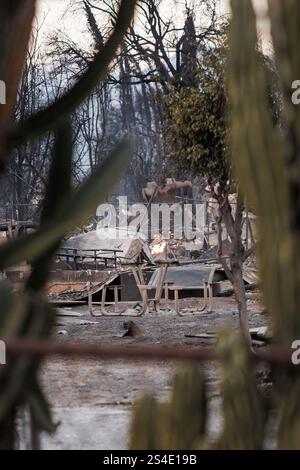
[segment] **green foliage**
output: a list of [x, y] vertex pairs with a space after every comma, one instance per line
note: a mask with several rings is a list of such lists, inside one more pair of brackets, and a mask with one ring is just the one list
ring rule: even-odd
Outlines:
[[[259, 60], [257, 49], [256, 17], [250, 0], [232, 0], [233, 14], [230, 42], [229, 75], [230, 100], [232, 108], [232, 152], [234, 167], [247, 198], [258, 215], [259, 243], [259, 255], [264, 301], [272, 317], [273, 323], [275, 344], [290, 348], [294, 339], [300, 338], [300, 274], [299, 253], [300, 230], [299, 217], [300, 171], [299, 173], [300, 107], [292, 104], [292, 82], [300, 76], [299, 41], [300, 5], [298, 0], [270, 1], [269, 5], [274, 49], [282, 95], [282, 117], [281, 127], [274, 127], [267, 99], [268, 81], [265, 71]], [[299, 371], [293, 371], [277, 372], [275, 381], [280, 419], [278, 442], [280, 448], [300, 448]]]
[[[230, 32], [228, 69], [230, 116], [230, 135], [233, 173], [240, 183], [248, 201], [258, 216], [257, 223], [259, 231], [259, 254], [264, 300], [273, 321], [275, 346], [291, 348], [292, 341], [300, 338], [300, 272], [299, 253], [300, 231], [300, 170], [299, 159], [300, 137], [300, 107], [292, 103], [292, 84], [300, 75], [299, 41], [300, 5], [298, 0], [273, 0], [269, 3], [274, 49], [282, 95], [282, 115], [278, 116], [270, 104], [270, 77], [258, 49], [256, 17], [251, 0], [232, 0], [233, 13]], [[278, 449], [300, 449], [300, 408], [299, 404], [300, 382], [299, 368], [273, 370], [273, 393], [270, 402], [263, 400], [258, 392], [253, 368], [243, 339], [227, 331], [221, 335], [218, 345], [218, 350], [221, 366], [221, 390], [224, 425], [220, 438], [210, 446], [219, 449], [262, 449], [266, 438], [265, 427], [270, 407], [275, 405], [279, 424], [276, 442]], [[183, 419], [179, 423], [169, 434], [180, 433]], [[207, 439], [199, 439], [197, 448], [207, 447]], [[179, 118], [181, 132], [189, 117], [187, 113], [184, 121]], [[185, 400], [185, 392], [175, 385], [177, 393]], [[183, 449], [186, 444], [182, 439], [179, 446]], [[188, 108], [193, 109], [193, 104], [190, 100]], [[282, 120], [277, 126], [278, 117]], [[193, 446], [191, 439], [188, 447]], [[195, 397], [190, 397], [191, 404]], [[189, 135], [185, 129], [184, 136]]]
[[205, 434], [207, 412], [206, 408], [207, 404], [206, 394], [206, 390], [203, 377], [196, 364], [178, 371], [174, 379], [173, 387], [169, 409], [169, 441], [168, 446], [172, 449], [187, 449], [192, 448], [197, 445], [197, 441], [201, 441]]
[[204, 435], [206, 422], [206, 391], [203, 378], [197, 366], [193, 365], [181, 370], [176, 374], [172, 390], [172, 395], [170, 403], [159, 403], [152, 395], [144, 395], [135, 405], [130, 434], [130, 448], [135, 450], [142, 449], [147, 450], [170, 449], [178, 450], [183, 449], [194, 449], [202, 439]]
[[[30, 261], [32, 269], [24, 290], [16, 294], [4, 283], [0, 284], [0, 338], [4, 340], [19, 338], [44, 338], [50, 336], [55, 320], [55, 310], [47, 303], [44, 293], [53, 256], [65, 234], [87, 219], [110, 191], [129, 163], [132, 151], [131, 144], [125, 139], [118, 145], [104, 163], [75, 191], [71, 186], [71, 169], [73, 152], [72, 143], [72, 130], [69, 123], [70, 114], [105, 76], [109, 65], [123, 39], [132, 18], [136, 0], [121, 1], [119, 13], [109, 40], [101, 49], [85, 73], [68, 92], [50, 106], [2, 133], [0, 142], [2, 154], [15, 144], [19, 144], [46, 131], [55, 132], [55, 143], [46, 194], [41, 215], [40, 226], [35, 233], [2, 245], [0, 249], [0, 270], [15, 266], [24, 261]], [[15, 430], [15, 418], [18, 406], [26, 402], [30, 405], [33, 422], [38, 430], [54, 431], [56, 426], [53, 422], [49, 405], [39, 384], [37, 374], [42, 358], [21, 356], [13, 357], [7, 356], [7, 366], [0, 368], [0, 449], [14, 448]], [[21, 2], [17, 2], [12, 8], [11, 15], [18, 15]], [[29, 21], [25, 29], [32, 25]]]
[[160, 424], [158, 421], [159, 411], [159, 405], [154, 397], [150, 395], [144, 395], [141, 399], [136, 402], [130, 438], [130, 448], [137, 450], [151, 450], [158, 449], [160, 444], [159, 434], [160, 430]]
[[167, 123], [165, 131], [168, 145], [168, 157], [175, 162], [178, 169], [191, 174], [208, 178], [215, 182], [227, 180], [230, 172], [227, 158], [228, 144], [227, 99], [225, 75], [225, 45], [216, 50], [203, 52], [203, 58], [200, 63], [197, 75], [198, 87], [185, 87], [181, 85], [172, 85], [166, 98], [167, 118]]
[[136, 402], [131, 427], [130, 448], [134, 450], [140, 449], [153, 450], [165, 449], [180, 450], [213, 449], [261, 449], [263, 444], [267, 411], [265, 404], [257, 388], [255, 373], [251, 366], [247, 344], [241, 335], [237, 335], [232, 329], [225, 329], [221, 332], [217, 348], [217, 354], [221, 359], [221, 378], [220, 389], [222, 397], [222, 404], [223, 430], [218, 438], [213, 441], [208, 434], [207, 424], [210, 412], [205, 381], [197, 365], [191, 365], [177, 372], [173, 384], [170, 403], [159, 403], [154, 397], [146, 395]]
[[[299, 309], [300, 301], [299, 291], [298, 240], [297, 230], [292, 218], [298, 215], [295, 209], [295, 200], [291, 189], [300, 182], [296, 178], [296, 173], [292, 174], [288, 158], [295, 141], [289, 137], [297, 134], [295, 127], [296, 121], [292, 122], [286, 134], [279, 128], [273, 126], [267, 99], [267, 78], [264, 70], [260, 64], [256, 49], [257, 40], [255, 18], [250, 2], [235, 2], [231, 37], [230, 74], [230, 95], [232, 106], [232, 141], [233, 159], [236, 172], [248, 199], [258, 215], [258, 227], [260, 231], [260, 256], [264, 296], [266, 304], [274, 319], [275, 335], [282, 345], [290, 346], [292, 340], [298, 337], [300, 333]], [[292, 105], [290, 92], [289, 100], [284, 103], [283, 117]], [[281, 26], [280, 31], [275, 30], [275, 36], [284, 34], [286, 26]], [[296, 160], [297, 147], [292, 158]], [[235, 43], [239, 37], [239, 46]], [[293, 80], [291, 75], [290, 87]], [[285, 62], [289, 56], [285, 55]]]
[[237, 335], [228, 328], [226, 328], [221, 335], [217, 347], [217, 353], [221, 362], [221, 395], [223, 403], [223, 416], [224, 422], [222, 434], [217, 444], [217, 448], [226, 449], [253, 450], [262, 448], [264, 439], [265, 424], [267, 417], [267, 408], [257, 388], [255, 370], [250, 360], [249, 350], [242, 335]]
[[[169, 162], [174, 162], [177, 169], [194, 176], [204, 177], [211, 185], [220, 183], [223, 187], [228, 180], [234, 179], [232, 172], [230, 155], [231, 125], [231, 111], [228, 99], [228, 42], [227, 37], [229, 25], [225, 24], [220, 30], [219, 44], [211, 49], [201, 47], [198, 52], [200, 56], [197, 64], [196, 87], [187, 87], [177, 83], [170, 85], [168, 94], [165, 99], [166, 109], [166, 122], [165, 131]], [[256, 54], [259, 67], [264, 71], [266, 79], [264, 92], [272, 118], [273, 125], [279, 121], [279, 98], [277, 77], [273, 62], [261, 52], [256, 44]], [[244, 61], [247, 62], [247, 55], [244, 55]], [[244, 51], [240, 50], [241, 56]]]

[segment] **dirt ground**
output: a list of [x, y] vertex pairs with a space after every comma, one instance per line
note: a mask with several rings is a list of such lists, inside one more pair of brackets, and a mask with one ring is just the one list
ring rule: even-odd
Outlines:
[[[132, 404], [136, 398], [146, 391], [154, 393], [161, 401], [168, 398], [173, 376], [178, 364], [161, 361], [146, 362], [123, 360], [82, 360], [57, 357], [49, 359], [42, 368], [41, 377], [47, 394], [53, 406], [55, 420], [61, 422], [54, 436], [42, 435], [42, 449], [105, 449], [114, 450], [127, 448], [128, 431], [130, 423]], [[86, 306], [78, 307], [69, 311], [80, 313], [81, 317], [59, 316], [55, 334], [59, 341], [71, 341], [101, 344], [143, 344], [184, 345], [193, 348], [197, 346], [214, 347], [214, 339], [189, 338], [185, 335], [216, 332], [224, 323], [229, 323], [238, 328], [238, 317], [234, 298], [214, 298], [214, 311], [210, 313], [202, 313], [180, 317], [173, 311], [157, 313], [150, 313], [141, 318], [117, 317], [90, 317]], [[217, 388], [218, 370], [214, 364], [208, 363], [203, 366], [208, 381], [210, 393], [210, 415], [208, 429], [212, 437], [218, 434], [222, 425], [219, 409], [220, 401]], [[267, 326], [267, 317], [262, 308], [256, 295], [252, 293], [248, 302], [250, 327]], [[124, 321], [133, 320], [143, 332], [144, 336], [134, 338], [124, 337]], [[182, 303], [185, 308], [194, 307], [197, 300], [185, 299]]]

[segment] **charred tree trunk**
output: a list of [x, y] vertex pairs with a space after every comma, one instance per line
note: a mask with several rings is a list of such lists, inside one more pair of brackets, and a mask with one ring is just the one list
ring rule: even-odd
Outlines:
[[247, 308], [246, 295], [245, 287], [243, 277], [242, 256], [239, 254], [232, 254], [230, 257], [231, 270], [232, 276], [232, 284], [234, 289], [236, 301], [238, 306], [239, 318], [242, 332], [250, 345], [251, 343], [251, 339], [249, 329]]
[[[247, 307], [245, 286], [243, 279], [243, 275], [244, 247], [242, 243], [242, 228], [244, 204], [242, 194], [238, 192], [235, 211], [235, 214], [232, 213], [232, 208], [227, 195], [223, 197], [222, 202], [218, 196], [218, 203], [219, 203], [217, 220], [218, 240], [218, 253], [219, 259], [229, 280], [232, 284], [234, 291], [238, 309], [241, 330], [247, 342], [251, 345], [251, 339], [249, 329]], [[223, 254], [223, 242], [222, 238], [223, 228], [223, 223], [231, 241], [231, 250], [229, 256], [229, 264]]]
[[0, 450], [15, 450], [16, 448], [16, 411], [17, 410], [13, 409], [7, 418], [5, 422], [5, 423], [0, 424]]

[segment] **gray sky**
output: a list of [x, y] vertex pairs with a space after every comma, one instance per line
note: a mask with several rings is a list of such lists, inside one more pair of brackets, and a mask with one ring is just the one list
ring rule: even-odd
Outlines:
[[[63, 14], [70, 3], [70, 0], [39, 0], [39, 14], [40, 22], [44, 17], [44, 22], [42, 30], [43, 34], [45, 35], [57, 29], [65, 29], [74, 40], [79, 40], [83, 45], [85, 40], [85, 36], [84, 32], [85, 28], [85, 23], [81, 24], [80, 16], [75, 17], [70, 14], [63, 20], [62, 18]], [[253, 0], [255, 6], [259, 16], [258, 26], [264, 43], [264, 47], [268, 50], [269, 36], [269, 25], [267, 20], [266, 22], [266, 10], [267, 0]], [[230, 0], [220, 0], [220, 11], [223, 13], [230, 13]], [[166, 12], [168, 12], [173, 2], [172, 0], [165, 0]]]
[[[70, 16], [72, 15], [67, 15], [66, 19], [62, 20], [62, 17], [66, 9], [70, 4], [70, 0], [39, 0], [39, 18], [41, 19], [45, 17], [43, 28], [43, 32], [47, 33], [59, 28], [63, 27], [67, 29], [69, 34], [73, 37], [80, 37], [84, 29], [84, 25], [85, 24], [81, 25], [79, 16], [78, 21]], [[220, 7], [222, 12], [229, 12], [229, 0], [220, 0]], [[172, 7], [173, 0], [164, 0], [166, 13], [170, 10], [170, 6]]]

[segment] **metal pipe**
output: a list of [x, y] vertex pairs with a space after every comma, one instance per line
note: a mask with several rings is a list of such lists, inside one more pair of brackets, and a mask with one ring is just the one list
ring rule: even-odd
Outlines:
[[[89, 357], [95, 359], [111, 359], [156, 360], [197, 361], [201, 362], [215, 360], [219, 361], [223, 359], [210, 349], [192, 349], [180, 346], [158, 346], [154, 345], [144, 346], [101, 346], [94, 344], [82, 344], [67, 342], [57, 342], [52, 340], [32, 339], [16, 339], [6, 341], [6, 345], [7, 353], [13, 356], [28, 355], [46, 356], [55, 355]], [[264, 352], [249, 352], [251, 359], [255, 362], [265, 362], [271, 365], [296, 367], [292, 363], [291, 358], [292, 350], [288, 349], [274, 347]]]

